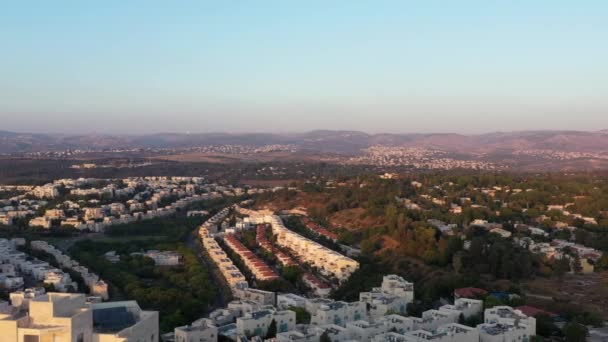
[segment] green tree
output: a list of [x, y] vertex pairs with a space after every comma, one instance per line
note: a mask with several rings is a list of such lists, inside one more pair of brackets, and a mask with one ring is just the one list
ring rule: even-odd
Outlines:
[[275, 320], [273, 319], [270, 324], [267, 330], [266, 337], [265, 335], [265, 339], [271, 339], [276, 337], [277, 331], [277, 324]]
[[586, 339], [588, 332], [587, 328], [583, 325], [576, 322], [570, 322], [565, 325], [562, 331], [564, 335], [567, 342], [582, 342], [586, 341]]
[[293, 284], [297, 282], [300, 277], [302, 273], [302, 270], [297, 266], [285, 266], [287, 267], [283, 267], [281, 271], [282, 275], [285, 279]]
[[555, 275], [559, 277], [561, 277], [566, 273], [570, 271], [570, 264], [568, 259], [566, 258], [563, 258], [556, 260], [553, 266], [553, 270]]
[[311, 315], [304, 308], [298, 307], [290, 307], [289, 310], [294, 311], [296, 315], [296, 324], [309, 324], [311, 319]]
[[491, 308], [497, 306], [503, 305], [503, 303], [497, 298], [493, 296], [487, 296], [484, 300], [484, 308], [486, 309]]
[[550, 337], [556, 331], [558, 331], [558, 327], [553, 323], [553, 319], [547, 315], [543, 314], [536, 316], [536, 320], [537, 334], [538, 335], [545, 337]]
[[454, 254], [452, 260], [452, 266], [454, 270], [456, 273], [460, 273], [463, 268], [464, 264], [464, 259], [466, 254], [461, 251]]
[[321, 334], [319, 342], [331, 342], [331, 339], [327, 331], [325, 331]]

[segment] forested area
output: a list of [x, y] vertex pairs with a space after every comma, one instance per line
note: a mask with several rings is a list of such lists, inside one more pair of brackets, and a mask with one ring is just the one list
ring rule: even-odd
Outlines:
[[[111, 300], [130, 299], [136, 300], [143, 309], [160, 311], [160, 331], [168, 331], [177, 326], [188, 324], [204, 315], [211, 307], [217, 294], [215, 287], [212, 282], [210, 273], [198, 259], [195, 253], [185, 242], [189, 236], [205, 219], [199, 217], [190, 217], [178, 216], [162, 219], [157, 219], [111, 227], [106, 230], [104, 237], [79, 241], [70, 248], [69, 253], [73, 258], [100, 275], [109, 285]], [[133, 253], [145, 252], [150, 249], [176, 251], [184, 258], [179, 266], [165, 267], [155, 266], [153, 260]], [[104, 253], [114, 250], [120, 257], [120, 262], [112, 263], [105, 258]], [[208, 203], [213, 211], [225, 204], [221, 201]]]
[[[510, 284], [515, 289], [523, 282], [538, 277], [559, 278], [571, 269], [566, 261], [549, 259], [533, 253], [512, 239], [530, 237], [530, 233], [516, 229], [516, 224], [527, 224], [544, 230], [550, 237], [533, 236], [537, 242], [549, 241], [553, 238], [567, 239], [608, 252], [608, 183], [604, 177], [590, 174], [563, 175], [535, 174], [471, 174], [427, 173], [382, 180], [376, 175], [367, 175], [293, 184], [301, 191], [279, 191], [262, 195], [255, 200], [259, 203], [298, 205], [306, 208], [313, 219], [338, 233], [340, 242], [360, 247], [362, 252], [361, 267], [346, 284], [334, 293], [335, 298], [352, 300], [361, 291], [380, 281], [379, 275], [394, 272], [416, 283], [416, 297], [421, 299], [421, 307], [430, 307], [437, 298], [451, 296], [454, 288], [468, 286], [484, 286], [501, 283]], [[469, 226], [476, 219], [499, 224], [504, 230], [512, 234], [512, 238], [504, 238], [485, 229]], [[592, 225], [563, 211], [547, 210], [550, 205], [567, 206], [567, 211], [594, 219], [597, 223]], [[445, 234], [429, 223], [429, 218], [456, 225], [452, 232]], [[352, 225], [343, 225], [336, 219], [343, 212], [359, 214]], [[594, 265], [597, 272], [605, 269], [608, 264], [605, 256]], [[559, 229], [558, 224], [574, 227], [574, 231]], [[452, 206], [461, 206], [461, 213], [449, 211]], [[375, 222], [370, 226], [363, 224], [368, 222]]]
[[[216, 294], [208, 273], [197, 259], [193, 251], [182, 244], [161, 242], [154, 240], [119, 242], [104, 242], [85, 240], [74, 245], [69, 252], [76, 259], [99, 274], [101, 278], [108, 282], [110, 286], [110, 295], [113, 300], [127, 299], [136, 300], [143, 309], [150, 310], [158, 310], [160, 314], [161, 331], [168, 331], [174, 327], [191, 323], [206, 313]], [[153, 260], [136, 254], [131, 257], [130, 253], [141, 252], [149, 249], [168, 250], [176, 251], [183, 256], [183, 262], [180, 266], [164, 267], [155, 266]], [[120, 256], [120, 261], [116, 263], [109, 262], [102, 256], [109, 251], [116, 251]]]

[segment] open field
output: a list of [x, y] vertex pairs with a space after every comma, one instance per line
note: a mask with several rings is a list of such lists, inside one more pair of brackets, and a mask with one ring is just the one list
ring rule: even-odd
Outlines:
[[608, 272], [602, 272], [586, 275], [567, 275], [562, 278], [537, 278], [525, 282], [524, 286], [527, 296], [527, 302], [531, 305], [535, 305], [553, 311], [559, 312], [561, 308], [570, 305], [599, 313], [604, 319], [608, 319]]
[[286, 179], [286, 180], [277, 179], [273, 180], [243, 179], [239, 182], [244, 185], [257, 186], [266, 186], [271, 187], [284, 186], [293, 182], [297, 180]]
[[318, 160], [318, 158], [313, 155], [309, 156], [305, 154], [286, 152], [249, 153], [245, 154], [212, 153], [211, 153], [192, 152], [180, 154], [166, 155], [154, 157], [153, 159], [181, 162], [197, 162], [220, 163], [235, 163], [239, 162], [252, 163], [266, 162], [279, 161], [283, 162], [288, 161], [293, 161]]

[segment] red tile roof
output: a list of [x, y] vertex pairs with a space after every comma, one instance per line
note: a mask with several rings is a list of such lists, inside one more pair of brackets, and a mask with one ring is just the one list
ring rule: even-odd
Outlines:
[[542, 315], [546, 315], [550, 317], [555, 317], [558, 315], [557, 314], [538, 308], [532, 306], [524, 305], [525, 306], [521, 306], [514, 308], [521, 311], [527, 316], [535, 317], [542, 314]]
[[455, 289], [453, 294], [457, 297], [462, 298], [474, 298], [480, 296], [484, 296], [488, 294], [489, 293], [485, 290], [479, 288], [471, 287], [468, 287], [464, 288]]

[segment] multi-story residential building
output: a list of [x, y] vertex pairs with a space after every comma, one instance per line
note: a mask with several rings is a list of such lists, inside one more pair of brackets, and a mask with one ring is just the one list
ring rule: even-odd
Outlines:
[[242, 300], [247, 300], [255, 302], [261, 305], [270, 305], [274, 306], [277, 305], [276, 293], [257, 289], [249, 288], [245, 288], [241, 289], [235, 289], [233, 292], [236, 297]]
[[58, 196], [59, 196], [59, 191], [57, 187], [55, 185], [51, 184], [44, 184], [46, 185], [36, 187], [30, 191], [30, 194], [38, 198], [47, 198], [52, 199]]
[[4, 342], [39, 341], [72, 341], [93, 342], [93, 326], [92, 311], [86, 307], [84, 295], [74, 294], [50, 293], [45, 295], [34, 297], [27, 302], [28, 313], [24, 315], [23, 309], [15, 307], [7, 313], [0, 314], [0, 341]]
[[221, 248], [215, 239], [210, 234], [207, 228], [204, 225], [199, 228], [199, 236], [203, 246], [209, 256], [218, 268], [230, 287], [233, 289], [240, 288], [244, 288], [249, 287], [245, 277], [242, 273], [232, 262], [226, 253]]
[[[150, 258], [155, 261], [155, 265], [162, 266], [175, 266], [180, 264], [182, 256], [178, 253], [173, 251], [166, 251], [150, 250], [143, 253], [143, 256]], [[137, 254], [136, 252], [132, 254]]]
[[282, 333], [277, 333], [276, 338], [277, 342], [319, 342], [319, 336], [317, 333], [308, 331], [299, 331], [290, 331]]
[[99, 207], [88, 207], [90, 208], [85, 208], [83, 209], [84, 213], [84, 218], [86, 221], [91, 220], [95, 220], [102, 219], [105, 215], [103, 208]]
[[92, 312], [93, 324], [93, 337], [92, 342], [117, 342], [146, 341], [155, 342], [159, 341], [159, 316], [157, 311], [143, 311], [135, 301], [118, 302], [94, 303], [90, 308]]
[[316, 296], [321, 297], [328, 297], [332, 289], [332, 287], [314, 275], [310, 273], [305, 273], [302, 277], [303, 282], [311, 289]]
[[351, 339], [358, 341], [369, 341], [374, 336], [388, 332], [388, 327], [382, 323], [370, 323], [366, 321], [354, 321], [346, 324], [346, 328], [349, 332]]
[[494, 323], [479, 324], [477, 327], [479, 334], [479, 342], [493, 342], [516, 341], [530, 341], [531, 336], [528, 327], [525, 325], [508, 324]]
[[272, 305], [268, 306], [269, 305], [263, 305], [257, 302], [249, 300], [234, 300], [228, 303], [227, 308], [229, 310], [233, 313], [235, 317], [240, 317], [253, 312], [260, 310], [264, 307], [272, 307]]
[[65, 218], [65, 212], [61, 209], [49, 209], [45, 211], [44, 217], [46, 217], [50, 219], [61, 219]]
[[423, 312], [421, 318], [414, 318], [414, 321], [416, 329], [430, 331], [434, 331], [440, 326], [447, 324], [453, 323], [457, 323], [459, 319], [461, 312], [453, 310], [436, 310], [432, 309]]
[[520, 311], [507, 306], [498, 306], [484, 310], [484, 322], [488, 328], [493, 324], [504, 326], [513, 326], [519, 328], [514, 330], [508, 330], [509, 332], [518, 331], [520, 327], [524, 327], [525, 333], [528, 337], [536, 335], [536, 319], [533, 317], [528, 317]]
[[322, 335], [326, 334], [332, 342], [342, 342], [353, 341], [351, 337], [351, 332], [346, 328], [338, 325], [332, 324], [328, 324], [330, 325], [316, 326], [309, 329], [314, 332], [318, 337], [319, 341]]
[[0, 214], [0, 225], [8, 225], [6, 226], [12, 225], [13, 219], [9, 216], [5, 214]]
[[463, 298], [456, 298], [453, 305], [445, 305], [439, 308], [439, 310], [450, 311], [460, 311], [465, 319], [476, 316], [480, 317], [483, 312], [483, 302], [482, 300]]
[[345, 323], [367, 319], [367, 311], [366, 304], [362, 302], [353, 302], [349, 303], [340, 301], [336, 301], [320, 305], [317, 310], [311, 312], [311, 324], [319, 326], [333, 324], [341, 326], [345, 326]]
[[[277, 325], [276, 341], [289, 341], [318, 342], [323, 334], [333, 341], [421, 342], [426, 341], [453, 342], [478, 341], [525, 341], [535, 334], [535, 322], [518, 311], [508, 307], [498, 307], [486, 310], [487, 321], [476, 328], [464, 326], [456, 323], [462, 316], [471, 317], [479, 314], [482, 306], [481, 301], [459, 297], [453, 305], [446, 305], [437, 310], [423, 311], [422, 318], [408, 317], [396, 314], [391, 314], [377, 317], [372, 321], [367, 320], [369, 307], [363, 302], [346, 303], [320, 298], [307, 299], [293, 294], [279, 294], [277, 306], [281, 309], [296, 307], [302, 307], [311, 314], [311, 324], [297, 324], [292, 322], [295, 312], [288, 310], [282, 313], [270, 305], [265, 306], [249, 300], [236, 301], [229, 303], [227, 309], [217, 310], [208, 316], [211, 321], [217, 328], [217, 334], [239, 341], [261, 341], [266, 335], [273, 319]], [[414, 285], [394, 276], [386, 276], [381, 287], [375, 289], [375, 293], [381, 293], [382, 287], [387, 292], [398, 293], [407, 298]], [[364, 297], [371, 292], [360, 294]], [[236, 317], [237, 324], [232, 323]]]
[[394, 314], [384, 316], [377, 320], [379, 322], [383, 324], [387, 327], [387, 331], [398, 332], [396, 333], [403, 334], [415, 330], [415, 323], [413, 319], [405, 316]]
[[174, 329], [174, 338], [175, 342], [218, 342], [218, 330], [216, 325], [211, 320], [202, 318], [196, 321], [189, 325], [178, 327]]
[[307, 298], [291, 293], [286, 293], [282, 294], [277, 294], [277, 308], [283, 310], [288, 309], [294, 307], [306, 308], [308, 300]]
[[47, 217], [36, 217], [32, 219], [31, 219], [28, 224], [31, 227], [40, 227], [48, 229], [50, 228], [52, 224], [51, 220]]
[[95, 304], [87, 304], [85, 295], [79, 294], [52, 293], [33, 295], [25, 303], [18, 293], [11, 297], [13, 306], [0, 313], [0, 342], [60, 341], [89, 342], [121, 342], [136, 341], [157, 342], [159, 338], [158, 333], [158, 312], [142, 311], [135, 302], [122, 302]]
[[374, 320], [383, 316], [389, 312], [405, 314], [408, 304], [413, 300], [414, 292], [414, 285], [401, 277], [394, 275], [388, 275], [383, 277], [383, 281], [380, 287], [373, 288], [370, 292], [364, 292], [360, 293], [360, 301], [368, 304], [370, 317]]
[[267, 333], [269, 328], [273, 321], [275, 322], [278, 333], [286, 332], [294, 329], [296, 324], [295, 312], [290, 310], [280, 311], [270, 308], [246, 314], [236, 320], [237, 334], [244, 336], [265, 336]]
[[374, 342], [415, 342], [414, 337], [408, 336], [401, 334], [393, 332], [388, 332], [390, 333], [381, 334], [373, 337], [371, 341]]
[[[78, 273], [83, 279], [85, 285], [89, 287], [89, 292], [93, 295], [98, 296], [105, 300], [109, 299], [108, 289], [108, 285], [95, 274], [90, 272], [86, 267], [82, 266], [77, 262], [69, 257], [53, 246], [44, 241], [35, 240], [31, 242], [31, 248], [35, 250], [40, 250], [52, 255], [60, 266], [63, 267], [68, 268]], [[63, 291], [67, 290], [67, 286], [75, 287], [77, 283], [65, 283], [59, 287], [55, 285], [56, 290]], [[70, 280], [68, 275], [66, 281]], [[50, 283], [56, 283], [48, 281]]]
[[464, 342], [479, 341], [479, 334], [478, 329], [454, 323], [440, 326], [436, 330], [432, 331], [419, 330], [404, 334], [406, 337], [411, 339], [406, 341], [417, 342], [431, 341], [438, 342]]
[[259, 219], [260, 223], [269, 223], [272, 227], [273, 234], [277, 236], [277, 243], [282, 246], [289, 249], [299, 258], [301, 262], [306, 262], [317, 268], [323, 274], [329, 277], [333, 277], [340, 282], [346, 281], [355, 270], [359, 268], [359, 262], [340, 254], [298, 234], [284, 227], [282, 220], [278, 216], [272, 215], [266, 215]]

